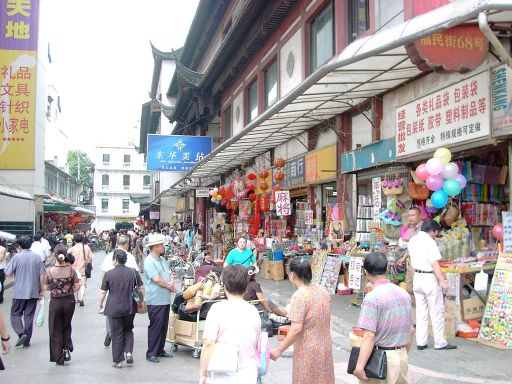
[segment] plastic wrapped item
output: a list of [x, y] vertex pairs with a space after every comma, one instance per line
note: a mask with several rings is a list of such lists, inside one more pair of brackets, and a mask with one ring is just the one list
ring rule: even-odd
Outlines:
[[184, 291], [183, 296], [185, 300], [188, 300], [193, 298], [199, 290], [201, 290], [203, 286], [203, 285], [202, 281], [191, 286]]

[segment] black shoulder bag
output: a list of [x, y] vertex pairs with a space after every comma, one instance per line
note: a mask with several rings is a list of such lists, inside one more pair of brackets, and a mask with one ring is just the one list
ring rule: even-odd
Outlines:
[[85, 274], [86, 278], [91, 278], [91, 276], [93, 268], [92, 263], [86, 259], [85, 248], [84, 244], [82, 242], [83, 251], [83, 255], [85, 263]]
[[[364, 370], [367, 377], [376, 379], [385, 380], [387, 375], [387, 359], [386, 352], [381, 349], [374, 348], [369, 358]], [[359, 356], [360, 348], [358, 347], [353, 347], [350, 355], [347, 369], [347, 373], [352, 374], [355, 370]]]

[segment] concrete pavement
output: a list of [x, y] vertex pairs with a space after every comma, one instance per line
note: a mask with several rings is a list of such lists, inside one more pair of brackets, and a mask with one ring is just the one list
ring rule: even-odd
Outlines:
[[[85, 299], [85, 308], [77, 307], [73, 321], [73, 336], [75, 351], [72, 355], [72, 361], [63, 368], [49, 362], [47, 315], [43, 327], [39, 328], [35, 327], [31, 347], [23, 349], [14, 348], [9, 355], [3, 357], [7, 370], [0, 373], [1, 382], [42, 383], [66, 382], [75, 384], [100, 382], [105, 383], [135, 382], [148, 383], [167, 381], [173, 383], [197, 383], [199, 359], [194, 359], [190, 349], [180, 348], [173, 359], [164, 359], [158, 364], [150, 364], [144, 359], [147, 342], [147, 315], [136, 315], [135, 330], [134, 366], [118, 370], [111, 367], [111, 349], [103, 347], [105, 318], [95, 312], [96, 297], [99, 289], [99, 267], [105, 255], [102, 251], [96, 254], [95, 266]], [[511, 360], [512, 352], [496, 350], [492, 348], [457, 339], [455, 343], [460, 346], [457, 351], [435, 351], [431, 349], [420, 352], [412, 350], [410, 358], [410, 383], [428, 384], [433, 383], [474, 383], [478, 384], [491, 383], [502, 384], [512, 382], [512, 365], [503, 362]], [[333, 315], [332, 328], [336, 383], [356, 383], [353, 377], [345, 373], [349, 354], [348, 331], [357, 319], [358, 309], [349, 304], [347, 297], [334, 296], [332, 310]], [[292, 358], [281, 358], [277, 363], [272, 362], [269, 373], [264, 380], [265, 384], [282, 384], [291, 383]], [[282, 301], [288, 301], [295, 290], [288, 281], [278, 282], [261, 280], [262, 286], [265, 293], [279, 292]], [[0, 311], [9, 323], [9, 315], [12, 289], [7, 289], [5, 297], [6, 301], [0, 307]], [[9, 325], [13, 346], [17, 339]], [[270, 342], [277, 344], [275, 336]]]

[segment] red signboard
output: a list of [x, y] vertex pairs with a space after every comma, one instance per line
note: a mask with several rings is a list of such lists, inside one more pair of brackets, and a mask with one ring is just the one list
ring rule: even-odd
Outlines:
[[[449, 71], [455, 71], [464, 72], [475, 69], [482, 63], [488, 51], [489, 42], [477, 25], [460, 25], [432, 35], [423, 38], [414, 42], [406, 47], [408, 55], [413, 63], [417, 65], [420, 70], [427, 70], [433, 68], [439, 68]], [[417, 0], [409, 1], [405, 0], [405, 11], [407, 17], [411, 18], [430, 11], [441, 6], [445, 5], [451, 1], [447, 0]]]

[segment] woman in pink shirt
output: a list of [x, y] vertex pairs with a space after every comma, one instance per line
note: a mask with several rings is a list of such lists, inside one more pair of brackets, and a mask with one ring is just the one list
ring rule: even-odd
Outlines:
[[[246, 291], [248, 283], [248, 276], [246, 268], [239, 264], [226, 266], [223, 271], [222, 276], [225, 292], [228, 299], [215, 304], [210, 309], [207, 316], [203, 336], [203, 346], [200, 364], [200, 384], [206, 383], [206, 379], [209, 374], [211, 384], [246, 383], [256, 383], [257, 377], [257, 367], [256, 352], [261, 332], [261, 322], [259, 314], [256, 308], [244, 300], [243, 296]], [[212, 362], [221, 360], [225, 355], [226, 359], [221, 365], [229, 366], [232, 361], [228, 356], [232, 355], [227, 353], [222, 356], [214, 355], [216, 346], [225, 351], [234, 351], [238, 356], [238, 360], [235, 364], [236, 368], [231, 372], [218, 372], [219, 364], [215, 366]]]

